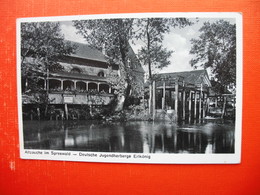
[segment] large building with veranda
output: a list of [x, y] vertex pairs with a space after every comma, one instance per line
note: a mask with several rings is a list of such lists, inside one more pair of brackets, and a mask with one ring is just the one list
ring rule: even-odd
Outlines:
[[[61, 57], [58, 63], [62, 66], [62, 70], [56, 71], [50, 71], [46, 73], [40, 72], [36, 74], [38, 76], [37, 81], [37, 86], [47, 92], [50, 106], [55, 110], [52, 111], [56, 118], [78, 118], [77, 113], [74, 114], [74, 116], [70, 116], [69, 110], [81, 106], [85, 107], [94, 106], [108, 106], [115, 97], [114, 90], [109, 81], [112, 75], [117, 76], [119, 75], [119, 64], [110, 64], [106, 58], [105, 54], [98, 50], [85, 44], [73, 42], [76, 47], [75, 51], [70, 55]], [[22, 95], [23, 111], [27, 118], [34, 119], [40, 118], [41, 109], [39, 112], [39, 105], [37, 108], [37, 94], [30, 94], [30, 85], [34, 84], [30, 81], [30, 76], [26, 79], [22, 79]], [[143, 87], [144, 79], [144, 71], [134, 52], [131, 47], [129, 47], [128, 56], [128, 67], [136, 83]], [[35, 63], [34, 58], [27, 58], [25, 63]], [[133, 94], [135, 94], [133, 89]]]

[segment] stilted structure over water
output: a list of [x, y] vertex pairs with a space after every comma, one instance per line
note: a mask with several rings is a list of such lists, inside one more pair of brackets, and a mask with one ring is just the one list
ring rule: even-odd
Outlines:
[[191, 71], [168, 73], [157, 74], [153, 82], [154, 89], [153, 107], [155, 112], [154, 115], [155, 115], [154, 119], [164, 119], [174, 121], [199, 119], [204, 118], [206, 114], [209, 101], [208, 97], [209, 93], [209, 89], [211, 86], [210, 80], [206, 70], [195, 70]]
[[231, 93], [230, 91], [226, 90], [221, 93], [217, 93], [213, 90], [211, 89], [209, 93], [209, 105], [208, 109], [207, 116], [217, 118], [225, 118], [234, 120], [235, 118], [236, 100], [236, 96], [235, 92]]

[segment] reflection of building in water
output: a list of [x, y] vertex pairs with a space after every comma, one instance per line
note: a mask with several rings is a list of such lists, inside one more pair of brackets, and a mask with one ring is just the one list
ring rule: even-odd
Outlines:
[[171, 133], [169, 133], [169, 129], [166, 128], [162, 131], [155, 131], [149, 134], [151, 137], [146, 144], [150, 149], [150, 153], [224, 153], [234, 153], [234, 134], [233, 130], [230, 130], [224, 126], [219, 126], [216, 124], [207, 124], [203, 126], [202, 131], [195, 128], [171, 129]]
[[213, 146], [213, 144], [209, 141], [206, 148], [205, 153], [208, 154], [214, 153]]
[[[30, 131], [26, 130], [24, 143], [26, 149], [47, 149], [83, 151], [105, 152], [154, 153], [234, 153], [234, 128], [232, 125], [212, 123], [202, 124], [199, 128], [195, 125], [173, 126], [169, 124], [161, 123], [157, 125], [149, 122], [135, 122], [124, 124], [101, 124], [88, 122], [84, 122], [82, 125], [78, 123], [67, 123], [60, 121], [53, 123], [46, 130], [46, 126], [29, 125], [25, 125], [25, 127], [30, 127]], [[57, 126], [62, 127], [63, 128], [57, 130]], [[35, 121], [26, 121], [29, 122], [37, 122]], [[50, 121], [47, 121], [50, 125]]]
[[[58, 118], [78, 118], [78, 113], [73, 114], [70, 108], [82, 105], [108, 105], [114, 97], [113, 89], [110, 84], [109, 78], [119, 74], [119, 64], [112, 64], [108, 62], [104, 54], [96, 49], [87, 45], [79, 43], [73, 43], [76, 47], [75, 51], [71, 55], [63, 56], [59, 59], [59, 63], [62, 67], [59, 71], [55, 70], [51, 70], [46, 72], [42, 71], [36, 72], [32, 75], [22, 79], [22, 95], [23, 111], [33, 118], [36, 118], [40, 111], [33, 109], [35, 103], [40, 96], [39, 92], [32, 95], [30, 92], [36, 84], [38, 88], [48, 93], [48, 97], [52, 101], [49, 103], [57, 109], [53, 111]], [[144, 71], [140, 63], [130, 46], [127, 54], [128, 64], [128, 68], [132, 71], [129, 71], [132, 76], [134, 82], [143, 87], [143, 77]], [[37, 65], [35, 59], [29, 57], [25, 59], [26, 63], [35, 66]], [[133, 87], [132, 94], [137, 93]], [[71, 115], [68, 115], [68, 111], [70, 111]], [[37, 76], [37, 83], [35, 83], [36, 78]]]

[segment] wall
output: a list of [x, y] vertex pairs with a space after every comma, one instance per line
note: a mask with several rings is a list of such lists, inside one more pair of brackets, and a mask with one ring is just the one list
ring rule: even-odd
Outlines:
[[[260, 153], [259, 140], [260, 136], [259, 97], [260, 84], [258, 80], [260, 71], [259, 67], [260, 45], [260, 0], [203, 0], [199, 1], [187, 0], [123, 0], [106, 1], [102, 0], [91, 1], [87, 0], [38, 0], [1, 0], [0, 5], [1, 28], [0, 35], [0, 62], [1, 66], [0, 73], [0, 161], [0, 194], [124, 194], [241, 194], [260, 194], [259, 182], [260, 178]], [[23, 160], [19, 158], [18, 126], [17, 113], [16, 57], [16, 18], [23, 17], [68, 15], [141, 12], [163, 12], [189, 12], [194, 11], [213, 12], [242, 12], [244, 19], [244, 60], [243, 74], [244, 78], [243, 99], [243, 114], [242, 163], [237, 165], [155, 165], [133, 164], [115, 164], [49, 161]]]
[[50, 95], [49, 93], [49, 98], [52, 99], [53, 99], [52, 104], [63, 104], [64, 102], [64, 98], [63, 96], [67, 97], [71, 97], [72, 101], [72, 104], [89, 104], [89, 102], [92, 102], [92, 104], [97, 105], [108, 105], [112, 99], [113, 97], [114, 96], [110, 94], [110, 95], [103, 94], [99, 95], [93, 95], [75, 94], [76, 95], [65, 94], [63, 95], [59, 93], [51, 93]]

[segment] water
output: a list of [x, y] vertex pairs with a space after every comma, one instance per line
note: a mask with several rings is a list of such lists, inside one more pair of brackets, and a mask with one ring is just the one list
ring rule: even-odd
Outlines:
[[107, 123], [99, 121], [24, 121], [24, 145], [25, 149], [41, 149], [64, 150], [82, 151], [105, 152], [136, 153], [234, 153], [234, 132], [235, 128], [233, 123], [226, 123], [216, 120], [197, 124], [188, 124], [178, 125], [167, 122], [149, 122], [145, 121], [137, 122], [115, 123]]

